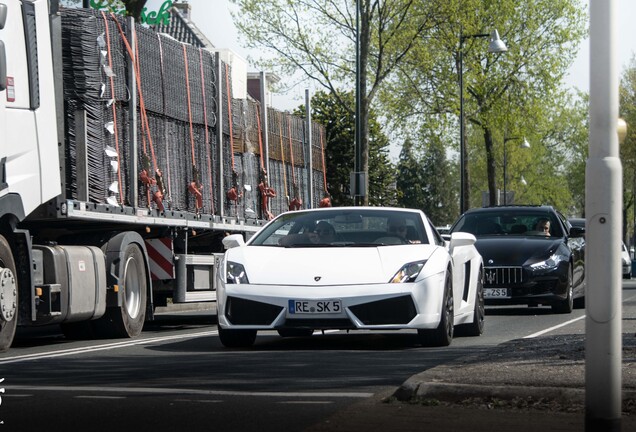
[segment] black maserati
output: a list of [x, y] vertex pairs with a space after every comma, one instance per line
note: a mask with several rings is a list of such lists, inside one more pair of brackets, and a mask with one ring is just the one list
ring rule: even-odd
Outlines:
[[550, 305], [553, 311], [560, 313], [570, 313], [574, 306], [584, 305], [584, 256], [582, 239], [585, 233], [585, 228], [573, 227], [564, 216], [550, 206], [496, 206], [498, 207], [477, 208], [469, 210], [460, 217], [451, 228], [451, 233], [460, 231], [474, 234], [477, 238], [475, 246], [482, 256], [484, 264], [484, 296], [486, 304], [507, 304]]

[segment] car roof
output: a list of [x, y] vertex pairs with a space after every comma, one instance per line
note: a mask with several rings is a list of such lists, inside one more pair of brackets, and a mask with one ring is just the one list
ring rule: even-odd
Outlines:
[[503, 205], [499, 206], [494, 206], [475, 208], [468, 209], [464, 214], [471, 213], [488, 213], [494, 210], [514, 210], [522, 211], [530, 209], [542, 210], [549, 211], [557, 211], [554, 207], [547, 205]]

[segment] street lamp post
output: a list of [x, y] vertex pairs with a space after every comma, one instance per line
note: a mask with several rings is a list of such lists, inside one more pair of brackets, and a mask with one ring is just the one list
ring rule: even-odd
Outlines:
[[[510, 138], [504, 138], [503, 147], [503, 187], [504, 205], [507, 205], [507, 142], [513, 140], [520, 139], [515, 137]], [[529, 142], [524, 138], [520, 148], [530, 148]]]
[[467, 151], [465, 143], [465, 129], [464, 104], [463, 63], [463, 46], [465, 40], [473, 38], [483, 38], [490, 37], [488, 52], [495, 53], [507, 52], [506, 44], [499, 38], [498, 30], [494, 30], [490, 33], [476, 34], [468, 35], [460, 34], [459, 54], [458, 57], [459, 63], [458, 67], [459, 71], [460, 99], [460, 214], [463, 214], [468, 208], [468, 186], [467, 182], [468, 176], [468, 172], [466, 163], [467, 159]]

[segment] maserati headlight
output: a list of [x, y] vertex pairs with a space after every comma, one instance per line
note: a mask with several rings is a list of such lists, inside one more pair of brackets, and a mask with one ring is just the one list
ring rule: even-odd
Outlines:
[[563, 260], [563, 255], [553, 254], [547, 259], [530, 265], [530, 268], [534, 270], [549, 270], [556, 269], [561, 261]]
[[239, 263], [228, 261], [226, 267], [226, 283], [231, 284], [250, 284], [248, 279], [243, 265]]
[[391, 279], [388, 283], [399, 283], [414, 282], [427, 261], [424, 260], [405, 264]]

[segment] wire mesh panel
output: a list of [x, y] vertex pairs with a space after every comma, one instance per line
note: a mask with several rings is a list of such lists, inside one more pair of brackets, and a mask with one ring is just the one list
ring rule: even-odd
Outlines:
[[[149, 208], [158, 212], [170, 210], [186, 211], [201, 214], [218, 214], [222, 208], [224, 215], [242, 218], [263, 217], [263, 201], [257, 185], [262, 181], [265, 150], [270, 158], [268, 182], [277, 195], [269, 197], [269, 212], [279, 214], [289, 209], [289, 199], [296, 196], [306, 203], [308, 199], [307, 154], [303, 119], [268, 107], [268, 126], [260, 124], [261, 105], [253, 100], [232, 99], [230, 67], [223, 62], [220, 66], [221, 76], [216, 76], [217, 67], [214, 55], [209, 51], [188, 45], [135, 23], [136, 41], [131, 43], [129, 21], [122, 17], [87, 9], [62, 9], [62, 40], [66, 135], [65, 152], [67, 159], [65, 176], [67, 197], [73, 199], [87, 198], [91, 202]], [[136, 116], [137, 178], [134, 185], [138, 202], [129, 203], [132, 166], [131, 115]], [[222, 103], [223, 129], [217, 127], [217, 101], [220, 97]], [[85, 159], [88, 170], [85, 178], [78, 178], [77, 165]], [[137, 105], [130, 107], [130, 88], [137, 88]], [[268, 131], [269, 149], [264, 149], [264, 130]], [[130, 60], [133, 50], [137, 53], [135, 64]], [[131, 83], [130, 64], [136, 77]], [[217, 133], [223, 133], [219, 149]], [[232, 187], [237, 196], [230, 200]]]

